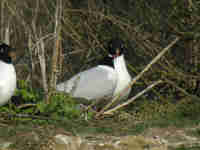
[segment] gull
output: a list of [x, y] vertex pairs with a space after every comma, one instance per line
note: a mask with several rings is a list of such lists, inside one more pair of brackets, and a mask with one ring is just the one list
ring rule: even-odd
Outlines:
[[1, 45], [0, 43], [0, 106], [1, 106], [7, 103], [14, 93], [14, 92], [16, 88], [16, 74], [14, 66], [12, 63], [12, 59], [14, 52], [15, 52], [13, 48], [12, 48], [6, 44], [2, 43]]
[[80, 98], [84, 98], [90, 100], [96, 99], [100, 99], [106, 97], [113, 97], [122, 91], [123, 93], [122, 97], [119, 99], [123, 99], [127, 98], [131, 90], [130, 87], [127, 91], [123, 91], [126, 88], [131, 81], [131, 77], [127, 69], [124, 56], [124, 51], [126, 50], [124, 46], [124, 42], [121, 39], [117, 38], [112, 38], [108, 43], [108, 52], [109, 52], [108, 56], [103, 59], [97, 66], [84, 71], [79, 73], [75, 75], [70, 79], [61, 83], [57, 84], [56, 89], [57, 91], [62, 92], [68, 93], [73, 97]]

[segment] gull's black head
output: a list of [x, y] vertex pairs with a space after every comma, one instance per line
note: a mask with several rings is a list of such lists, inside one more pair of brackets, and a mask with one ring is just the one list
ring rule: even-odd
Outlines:
[[124, 41], [118, 38], [115, 38], [111, 39], [108, 43], [108, 49], [109, 55], [113, 58], [114, 58], [123, 54], [125, 49], [125, 46]]
[[12, 63], [12, 58], [15, 57], [15, 49], [12, 48], [8, 45], [4, 43], [3, 43], [1, 44], [0, 45], [0, 60], [6, 63]]
[[105, 57], [101, 60], [99, 61], [99, 65], [106, 65], [114, 68], [113, 59], [121, 55], [125, 52], [124, 41], [118, 38], [115, 38], [111, 39], [108, 43], [107, 48], [109, 55]]

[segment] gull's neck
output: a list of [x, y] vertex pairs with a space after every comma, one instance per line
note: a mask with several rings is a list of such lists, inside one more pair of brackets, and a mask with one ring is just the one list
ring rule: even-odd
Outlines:
[[114, 59], [114, 62], [113, 60], [115, 71], [117, 72], [118, 76], [118, 81], [117, 86], [115, 90], [114, 94], [116, 94], [120, 92], [128, 85], [131, 80], [131, 77], [128, 72], [126, 65], [125, 60], [123, 55], [120, 56]]
[[122, 56], [116, 57], [113, 61], [115, 70], [116, 70], [119, 76], [128, 76], [126, 75], [130, 76], [127, 69], [124, 57], [124, 55], [120, 55]]

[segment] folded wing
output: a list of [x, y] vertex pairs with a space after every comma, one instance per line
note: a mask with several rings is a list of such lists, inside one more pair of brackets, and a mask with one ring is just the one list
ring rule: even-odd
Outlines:
[[117, 84], [117, 74], [113, 68], [106, 66], [100, 66], [102, 65], [95, 67], [80, 73], [76, 75], [69, 80], [64, 82], [57, 85], [56, 89], [59, 91], [61, 91], [69, 93], [74, 97], [80, 97], [88, 99], [96, 99], [101, 98], [105, 96], [112, 96]]

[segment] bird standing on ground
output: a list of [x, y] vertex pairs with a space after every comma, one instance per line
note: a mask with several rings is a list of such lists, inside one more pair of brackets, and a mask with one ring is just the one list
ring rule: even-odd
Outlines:
[[2, 43], [4, 44], [0, 44], [0, 106], [1, 106], [7, 103], [14, 93], [14, 92], [16, 88], [16, 74], [14, 66], [12, 63], [12, 57], [14, 56], [15, 50], [6, 44]]
[[[131, 77], [128, 72], [125, 62], [125, 59], [123, 53], [125, 50], [124, 43], [121, 39], [115, 38], [116, 39], [111, 39], [109, 43], [108, 44], [108, 49], [109, 55], [103, 59], [99, 65], [97, 66], [77, 74], [70, 79], [57, 85], [56, 88], [57, 91], [65, 92], [70, 94], [74, 97], [85, 98], [89, 100], [94, 99], [100, 99], [106, 97], [112, 97], [124, 90], [130, 82], [131, 81]], [[130, 88], [122, 94], [124, 95], [120, 98], [127, 98], [131, 90]]]

